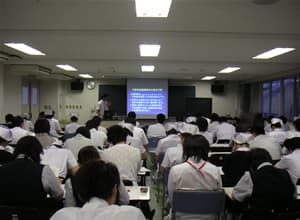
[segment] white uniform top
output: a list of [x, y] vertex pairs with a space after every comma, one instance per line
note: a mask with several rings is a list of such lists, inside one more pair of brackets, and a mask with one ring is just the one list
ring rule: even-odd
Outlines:
[[58, 134], [56, 128], [56, 124], [54, 120], [50, 119], [48, 119], [48, 121], [50, 125], [50, 132], [49, 132], [51, 136], [56, 137], [58, 137]]
[[104, 112], [109, 110], [108, 105], [106, 100], [105, 102], [102, 98], [98, 103], [97, 106], [98, 104], [98, 109], [100, 113], [101, 118], [102, 117], [104, 116]]
[[[195, 168], [188, 164], [187, 162], [173, 166], [170, 171], [169, 175], [168, 184], [168, 194], [171, 202], [172, 200], [173, 192], [179, 189], [184, 188], [204, 190], [217, 190], [222, 188], [222, 182], [221, 178], [220, 169], [214, 165], [210, 163], [203, 160], [197, 163], [197, 162], [189, 157], [188, 162], [192, 164]], [[200, 172], [194, 168], [200, 169]]]
[[160, 139], [157, 145], [156, 151], [156, 155], [159, 155], [161, 153], [165, 153], [168, 148], [175, 147], [179, 144], [180, 144], [180, 137], [176, 134], [171, 134], [166, 137], [162, 139]]
[[288, 131], [287, 134], [287, 139], [293, 138], [296, 137], [300, 137], [300, 132], [298, 131]]
[[76, 122], [73, 122], [68, 124], [65, 126], [65, 134], [75, 134], [77, 129], [81, 126]]
[[209, 143], [210, 144], [214, 143], [213, 142], [213, 133], [207, 131], [203, 132], [199, 131], [199, 133], [197, 134], [204, 136], [207, 140]]
[[17, 144], [18, 140], [25, 136], [31, 135], [30, 134], [30, 133], [24, 129], [20, 127], [15, 127], [11, 129], [12, 135], [12, 141], [9, 143], [14, 145]]
[[295, 185], [300, 177], [300, 159], [299, 161], [300, 155], [300, 149], [295, 149], [291, 154], [283, 156], [279, 162], [275, 165], [275, 167], [287, 170], [290, 175], [291, 179]]
[[164, 126], [165, 125], [163, 125], [159, 123], [155, 123], [157, 124], [153, 124], [148, 127], [147, 132], [147, 136], [148, 138], [153, 137], [165, 137], [166, 135], [166, 130]]
[[262, 148], [268, 151], [270, 154], [272, 158], [272, 160], [279, 160], [281, 157], [281, 148], [280, 144], [275, 141], [275, 139], [269, 136], [265, 135], [257, 135], [253, 140], [249, 142], [249, 147], [250, 149], [257, 148]]
[[105, 219], [110, 220], [146, 220], [140, 209], [132, 206], [123, 205], [123, 206], [114, 205], [110, 205], [104, 200], [93, 197], [81, 208], [74, 207], [64, 208], [58, 211], [52, 216], [50, 220], [101, 220]]
[[114, 163], [118, 168], [122, 179], [130, 180], [136, 183], [137, 181], [137, 174], [141, 167], [141, 154], [139, 150], [127, 144], [117, 144], [113, 146], [101, 152], [100, 151], [101, 157], [102, 160]]
[[281, 129], [279, 128], [277, 128], [267, 134], [272, 137], [277, 141], [275, 142], [278, 142], [279, 144], [283, 144], [283, 143], [287, 137], [287, 133]]
[[199, 130], [198, 126], [197, 126], [193, 124], [186, 123], [184, 122], [181, 129], [180, 128], [180, 132], [185, 133], [189, 133], [193, 135], [197, 134], [198, 132], [199, 134]]
[[8, 145], [5, 146], [1, 146], [0, 144], [0, 150], [3, 150], [12, 154], [14, 153], [14, 148]]
[[143, 144], [143, 145], [147, 145], [148, 144], [148, 140], [143, 129], [135, 126], [133, 130], [133, 136], [140, 139]]
[[216, 136], [217, 140], [223, 139], [227, 140], [231, 140], [232, 138], [236, 133], [236, 128], [232, 125], [230, 123], [224, 122], [216, 126]]
[[29, 120], [24, 119], [23, 125], [23, 129], [27, 130], [28, 131], [33, 132], [34, 131], [34, 127], [32, 122], [33, 121]]
[[164, 156], [163, 160], [161, 164], [162, 167], [166, 168], [170, 168], [174, 166], [175, 165], [179, 164], [183, 162], [183, 148], [182, 144], [178, 144], [176, 147], [172, 147], [167, 149]]
[[103, 147], [107, 140], [107, 136], [104, 132], [96, 130], [95, 128], [91, 129], [90, 128], [91, 141], [95, 144], [93, 144], [94, 146], [103, 148]]
[[78, 158], [78, 153], [80, 150], [82, 148], [86, 146], [95, 146], [91, 139], [89, 139], [80, 134], [78, 134], [72, 138], [67, 139], [65, 143], [64, 142], [64, 147], [72, 152], [77, 161]]
[[139, 150], [140, 150], [141, 153], [144, 153], [146, 151], [140, 139], [130, 136], [127, 136], [126, 142], [127, 144], [136, 148]]
[[61, 127], [59, 121], [57, 119], [53, 118], [51, 120], [53, 121], [55, 126], [55, 130], [60, 131], [61, 131]]
[[211, 122], [208, 126], [208, 127], [207, 131], [213, 133], [213, 135], [214, 137], [217, 130], [217, 126], [219, 125], [219, 122], [218, 121], [215, 121]]
[[99, 127], [98, 125], [98, 131], [101, 131], [105, 133], [106, 135], [107, 133], [107, 129], [104, 127], [100, 125]]
[[76, 160], [72, 152], [66, 149], [59, 148], [55, 146], [51, 146], [47, 149], [44, 149], [44, 154], [41, 155], [41, 164], [48, 165], [52, 169], [55, 174], [58, 174], [58, 178], [59, 177], [65, 178], [69, 169], [71, 169], [77, 166], [78, 165]]

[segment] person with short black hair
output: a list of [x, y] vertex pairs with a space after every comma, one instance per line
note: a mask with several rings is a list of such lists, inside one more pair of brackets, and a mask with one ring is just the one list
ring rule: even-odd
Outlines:
[[[146, 135], [143, 129], [138, 127], [137, 123], [135, 119], [136, 118], [131, 117], [127, 117], [124, 121], [124, 122], [121, 123], [120, 126], [124, 126], [122, 125], [128, 123], [133, 125], [134, 126], [133, 130], [132, 134], [133, 132], [133, 137], [140, 139], [140, 140], [142, 143], [145, 149], [147, 149], [148, 144], [148, 140]], [[134, 115], [135, 115], [134, 111], [132, 114], [134, 113]]]
[[56, 177], [50, 168], [51, 167], [45, 166], [40, 164], [41, 160], [40, 156], [43, 152], [43, 148], [37, 139], [32, 136], [25, 136], [18, 141], [14, 154], [15, 160], [8, 163], [0, 167], [0, 205], [22, 206], [39, 208], [43, 209], [48, 208], [47, 197], [47, 193], [52, 198], [59, 201], [63, 198], [63, 192]]
[[[65, 199], [64, 203], [65, 207], [70, 207], [74, 206], [81, 207], [83, 204], [78, 197], [77, 193], [73, 191], [75, 191], [73, 186], [74, 182], [74, 177], [71, 177], [66, 181], [65, 186]], [[99, 152], [94, 146], [86, 146], [81, 149], [80, 150], [78, 154], [78, 162], [80, 166], [82, 166], [87, 163], [91, 161], [94, 161], [101, 160]], [[126, 205], [129, 204], [129, 196], [127, 191], [122, 181], [121, 181], [118, 189], [119, 193], [118, 200], [118, 204], [122, 205]]]
[[294, 184], [296, 185], [298, 180], [300, 179], [300, 159], [299, 161], [300, 155], [300, 137], [293, 137], [295, 138], [287, 139], [285, 140], [284, 145], [287, 149], [289, 153], [288, 155], [284, 155], [280, 160], [278, 163], [276, 163], [275, 167], [287, 170]]
[[216, 190], [221, 189], [222, 185], [221, 175], [219, 168], [207, 161], [208, 160], [209, 144], [205, 137], [201, 135], [193, 135], [186, 138], [183, 144], [183, 157], [184, 163], [173, 166], [170, 171], [168, 183], [168, 193], [170, 201], [172, 201], [173, 192], [181, 188], [186, 188], [204, 190]]
[[148, 129], [147, 130], [147, 136], [148, 138], [155, 137], [166, 137], [166, 130], [164, 124], [164, 122], [166, 119], [165, 115], [161, 113], [156, 116], [157, 123], [155, 124], [149, 125]]
[[11, 129], [12, 127], [13, 129], [13, 121], [14, 117], [13, 114], [9, 114], [11, 113], [5, 115], [5, 126], [6, 126]]
[[213, 133], [207, 131], [208, 127], [208, 123], [207, 119], [206, 119], [202, 117], [198, 117], [196, 123], [199, 129], [199, 134], [203, 136], [208, 140], [209, 144], [212, 144], [213, 142]]
[[109, 95], [107, 94], [103, 94], [101, 97], [101, 98], [97, 104], [97, 109], [96, 111], [98, 116], [102, 118], [102, 120], [103, 118], [104, 120], [105, 112], [109, 111]]
[[179, 144], [180, 144], [180, 138], [178, 134], [179, 133], [175, 128], [171, 127], [169, 127], [167, 131], [167, 135], [166, 137], [159, 140], [157, 144], [157, 146], [155, 152], [157, 157], [159, 157], [159, 155], [164, 153], [166, 152], [168, 148], [175, 147]]
[[76, 130], [81, 126], [78, 123], [78, 117], [76, 115], [72, 115], [70, 119], [71, 123], [67, 124], [65, 127], [65, 134], [75, 134]]
[[287, 171], [273, 167], [272, 164], [272, 159], [269, 153], [265, 149], [259, 148], [250, 150], [250, 157], [251, 171], [245, 173], [234, 188], [232, 194], [232, 198], [240, 202], [248, 200], [249, 201], [250, 209], [244, 215], [242, 219], [253, 220], [272, 219], [272, 213], [285, 210], [292, 204], [294, 199], [295, 187], [291, 180]]
[[23, 117], [24, 121], [23, 126], [24, 129], [30, 132], [33, 132], [34, 131], [34, 127], [31, 119], [32, 116], [31, 113], [23, 113]]
[[32, 135], [34, 135], [33, 134], [27, 131], [23, 128], [24, 119], [20, 116], [15, 116], [13, 119], [13, 128], [11, 129], [12, 135], [12, 139], [11, 144], [14, 145], [18, 142], [19, 139], [25, 136]]
[[82, 208], [65, 208], [55, 213], [50, 220], [77, 220], [75, 219], [94, 220], [110, 219], [113, 220], [145, 220], [144, 216], [140, 210], [132, 206], [121, 206], [113, 205], [116, 203], [117, 199], [118, 186], [120, 185], [120, 176], [117, 167], [111, 163], [107, 163], [98, 160], [89, 162], [83, 165], [76, 174], [74, 178], [74, 187], [80, 198], [85, 204]]
[[99, 120], [99, 118], [94, 117], [94, 118], [86, 122], [86, 127], [89, 129], [91, 137], [91, 141], [93, 142], [93, 145], [102, 149], [104, 149], [103, 148], [107, 141], [107, 135], [102, 131], [98, 130], [99, 125], [100, 127], [101, 120]]
[[141, 167], [141, 154], [139, 150], [126, 144], [127, 135], [125, 131], [120, 125], [115, 125], [108, 128], [108, 140], [112, 145], [111, 147], [101, 152], [101, 157], [103, 160], [112, 162], [116, 164], [120, 172], [122, 180], [129, 180], [133, 182], [133, 183], [137, 183], [137, 174]]
[[223, 116], [222, 116], [218, 119], [219, 123], [220, 124], [216, 126], [216, 131], [215, 135], [218, 143], [219, 140], [231, 140], [234, 135], [236, 134], [236, 130], [235, 126], [227, 122], [227, 118]]
[[279, 143], [275, 141], [275, 139], [267, 135], [265, 135], [265, 131], [263, 127], [253, 127], [252, 129], [251, 127], [251, 132], [254, 138], [253, 140], [249, 141], [249, 147], [250, 149], [257, 148], [261, 148], [265, 149], [269, 152], [271, 156], [273, 161], [279, 160], [281, 157], [281, 147]]
[[76, 159], [78, 158], [78, 152], [83, 148], [86, 146], [94, 146], [95, 150], [96, 148], [96, 147], [93, 141], [92, 143], [90, 132], [88, 128], [86, 127], [79, 127], [76, 131], [75, 135], [71, 138], [67, 139], [64, 144], [64, 146], [65, 148], [70, 150], [73, 154]]
[[211, 120], [208, 126], [208, 132], [211, 132], [215, 138], [216, 130], [216, 129], [219, 124], [218, 120], [219, 116], [217, 113], [212, 113], [209, 118]]

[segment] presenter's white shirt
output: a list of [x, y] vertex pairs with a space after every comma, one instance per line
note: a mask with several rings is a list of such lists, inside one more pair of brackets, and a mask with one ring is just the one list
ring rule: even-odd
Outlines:
[[147, 131], [147, 135], [149, 138], [152, 137], [165, 137], [166, 135], [166, 130], [164, 126], [160, 123], [155, 123], [157, 124], [153, 124], [148, 127]]
[[58, 177], [66, 178], [68, 170], [74, 168], [78, 165], [76, 160], [73, 154], [70, 150], [66, 149], [59, 148], [55, 146], [51, 146], [47, 149], [44, 149], [44, 153], [41, 156], [41, 164], [48, 165]]
[[272, 158], [272, 160], [279, 160], [281, 157], [281, 147], [280, 145], [274, 138], [267, 135], [257, 135], [253, 140], [249, 142], [249, 147], [250, 149], [257, 148], [262, 148], [268, 151], [270, 154]]
[[158, 154], [166, 152], [167, 149], [173, 147], [177, 147], [180, 142], [180, 137], [176, 134], [171, 134], [164, 138], [160, 140], [159, 140], [156, 150], [156, 155], [160, 155]]
[[65, 134], [75, 134], [76, 130], [81, 126], [76, 122], [74, 122], [67, 124], [65, 127]]
[[183, 162], [183, 148], [182, 144], [179, 144], [175, 147], [168, 148], [166, 152], [165, 153], [163, 160], [161, 164], [162, 167], [166, 168], [170, 168], [174, 166], [175, 165], [179, 164]]
[[130, 180], [136, 183], [137, 181], [137, 174], [141, 167], [141, 154], [139, 150], [127, 144], [117, 144], [105, 150], [101, 152], [100, 151], [101, 157], [101, 159], [105, 161], [114, 163], [118, 168], [122, 179]]
[[299, 161], [300, 155], [300, 149], [296, 149], [290, 154], [283, 156], [279, 162], [275, 165], [275, 167], [287, 170], [290, 175], [291, 179], [295, 185], [300, 177], [300, 159]]
[[31, 133], [20, 127], [15, 127], [11, 129], [12, 135], [12, 141], [9, 143], [14, 145], [17, 144], [18, 140], [25, 136], [27, 136], [31, 134]]
[[236, 133], [236, 128], [232, 125], [230, 123], [224, 122], [216, 126], [216, 134], [217, 140], [231, 140], [232, 138]]
[[85, 203], [82, 208], [72, 207], [64, 208], [58, 211], [52, 216], [50, 220], [146, 220], [142, 213], [139, 209], [132, 206], [123, 205], [123, 206], [114, 205], [110, 205], [104, 200], [97, 198], [92, 198], [89, 202]]

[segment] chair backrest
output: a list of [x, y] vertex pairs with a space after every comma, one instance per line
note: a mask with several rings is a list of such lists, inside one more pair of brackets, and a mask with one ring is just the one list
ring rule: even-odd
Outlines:
[[162, 137], [152, 137], [148, 138], [148, 147], [154, 149], [152, 148], [156, 148], [158, 143], [161, 138], [162, 140]]
[[224, 153], [225, 154], [217, 153], [219, 154], [214, 154], [212, 153], [209, 158], [209, 162], [215, 165], [216, 166], [218, 166], [223, 167], [224, 161], [228, 154]]
[[224, 190], [212, 191], [187, 190], [178, 190], [180, 191], [175, 191], [173, 197], [173, 204], [172, 208], [174, 213], [179, 212], [185, 213], [188, 214], [217, 214], [221, 213], [224, 209], [225, 201], [225, 195]]

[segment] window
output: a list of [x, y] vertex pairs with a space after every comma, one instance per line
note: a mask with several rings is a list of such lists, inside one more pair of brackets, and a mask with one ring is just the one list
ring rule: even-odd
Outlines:
[[284, 115], [288, 118], [286, 119], [291, 120], [293, 119], [294, 111], [294, 78], [284, 79]]
[[31, 93], [32, 91], [31, 96], [31, 104], [33, 105], [37, 105], [38, 103], [38, 89], [36, 87], [32, 87]]
[[280, 114], [280, 95], [281, 85], [281, 81], [279, 80], [277, 80], [272, 82], [271, 103], [271, 114], [274, 116], [279, 116]]
[[264, 83], [263, 82], [262, 100], [262, 112], [265, 117], [269, 115], [270, 111], [270, 83], [268, 82]]
[[29, 87], [27, 86], [23, 86], [22, 89], [22, 104], [24, 105], [28, 105], [29, 103]]

